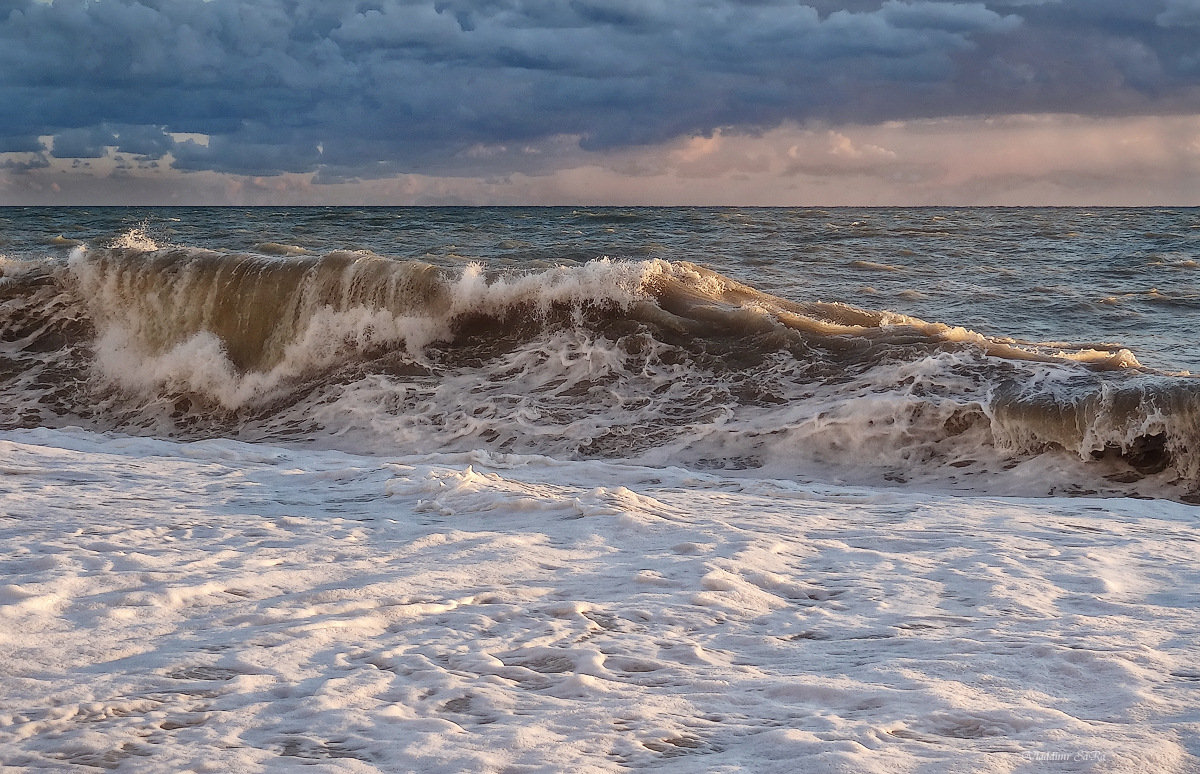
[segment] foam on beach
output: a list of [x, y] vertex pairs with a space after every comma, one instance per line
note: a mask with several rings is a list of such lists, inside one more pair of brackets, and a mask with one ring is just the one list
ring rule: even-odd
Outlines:
[[1190, 507], [1165, 501], [972, 499], [748, 479], [598, 461], [573, 462], [483, 453], [377, 458], [222, 441], [182, 443], [43, 430], [8, 434], [0, 444], [3, 670], [0, 741], [7, 765], [26, 768], [73, 764], [144, 771], [229, 771], [314, 763], [345, 771], [556, 769], [607, 771], [632, 766], [677, 771], [747, 768], [760, 771], [860, 772], [1033, 770], [1046, 761], [1069, 761], [1071, 771], [1182, 770], [1200, 733], [1195, 701], [1197, 647], [1190, 632], [1200, 576], [1200, 534]]

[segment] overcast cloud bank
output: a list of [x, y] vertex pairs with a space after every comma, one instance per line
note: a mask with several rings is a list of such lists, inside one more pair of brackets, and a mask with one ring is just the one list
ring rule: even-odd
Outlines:
[[[296, 175], [336, 199], [335, 190], [354, 185], [365, 198], [435, 179], [483, 202], [524, 190], [537, 197], [539, 185], [515, 185], [513, 175], [577, 196], [561, 179], [567, 171], [637, 164], [667, 164], [682, 142], [715, 140], [725, 148], [758, 142], [769, 156], [779, 133], [813, 133], [874, 126], [897, 143], [895, 126], [929, 127], [948, 117], [961, 128], [982, 118], [1021, 115], [1069, 116], [1057, 136], [1070, 136], [1073, 120], [1163, 117], [1158, 134], [1180, 134], [1150, 162], [1175, 166], [1124, 170], [1147, 185], [1194, 160], [1190, 150], [1200, 139], [1183, 119], [1200, 111], [1200, 0], [1131, 3], [1106, 0], [951, 2], [787, 2], [579, 0], [420, 1], [294, 0], [0, 1], [0, 158], [0, 198], [92, 196], [88, 191], [145, 191], [147, 176], [194, 193], [259, 186], [298, 198]], [[962, 173], [896, 147], [880, 157], [827, 154], [793, 160], [792, 181], [841, 173], [852, 156], [849, 174], [907, 183], [919, 199], [922, 181], [961, 186]], [[740, 173], [789, 177], [772, 163]], [[638, 193], [617, 186], [615, 199], [638, 199]], [[182, 172], [232, 176], [218, 182]], [[1090, 188], [1058, 179], [1051, 188]], [[1076, 166], [1059, 158], [1049, 170]]]

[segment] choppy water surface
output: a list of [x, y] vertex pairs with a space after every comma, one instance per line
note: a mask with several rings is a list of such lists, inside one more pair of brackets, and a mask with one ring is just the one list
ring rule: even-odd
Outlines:
[[572, 209], [568, 208], [26, 209], [0, 209], [0, 427], [72, 426], [146, 435], [264, 439], [383, 453], [481, 448], [568, 458], [630, 458], [647, 464], [757, 471], [788, 477], [975, 491], [1138, 494], [1194, 499], [1200, 487], [1200, 383], [1185, 372], [1200, 369], [1193, 331], [1200, 302], [1200, 210], [965, 209]]

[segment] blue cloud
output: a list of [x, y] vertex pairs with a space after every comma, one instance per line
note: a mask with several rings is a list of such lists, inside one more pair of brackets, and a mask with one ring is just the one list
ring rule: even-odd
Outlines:
[[[1115, 0], [952, 2], [944, 0], [714, 0], [686, 4], [665, 0], [163, 0], [0, 0], [0, 133], [13, 149], [30, 150], [30, 138], [52, 134], [57, 157], [94, 158], [108, 147], [153, 160], [172, 154], [176, 168], [256, 174], [319, 171], [323, 180], [468, 168], [466, 150], [476, 145], [533, 143], [559, 135], [579, 136], [588, 148], [648, 143], [725, 126], [761, 129], [789, 120], [825, 119], [858, 121], [1033, 110], [1097, 113], [1200, 107], [1194, 62], [1194, 0], [1132, 3]], [[209, 145], [172, 141], [171, 133], [211, 134]]]
[[18, 135], [14, 136], [0, 136], [0, 153], [39, 153], [45, 151], [45, 147], [38, 137], [31, 135]]

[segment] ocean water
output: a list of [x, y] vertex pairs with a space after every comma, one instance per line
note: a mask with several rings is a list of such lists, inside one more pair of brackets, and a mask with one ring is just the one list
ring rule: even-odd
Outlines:
[[0, 761], [19, 769], [77, 765], [135, 770], [264, 770], [310, 762], [335, 770], [781, 770], [842, 771], [1193, 770], [1200, 765], [1195, 700], [1200, 563], [1200, 383], [1195, 328], [1200, 310], [1200, 209], [194, 208], [6, 208], [0, 210], [0, 636]]
[[1194, 210], [1072, 210], [319, 209], [0, 210], [5, 259], [1, 313], [3, 428], [68, 426], [177, 439], [223, 437], [392, 454], [434, 450], [545, 454], [560, 459], [618, 459], [698, 469], [742, 469], [791, 479], [988, 492], [1134, 494], [1195, 499], [1200, 482], [1200, 383], [1186, 372], [1200, 366], [1192, 322], [1199, 307], [1200, 213]]

